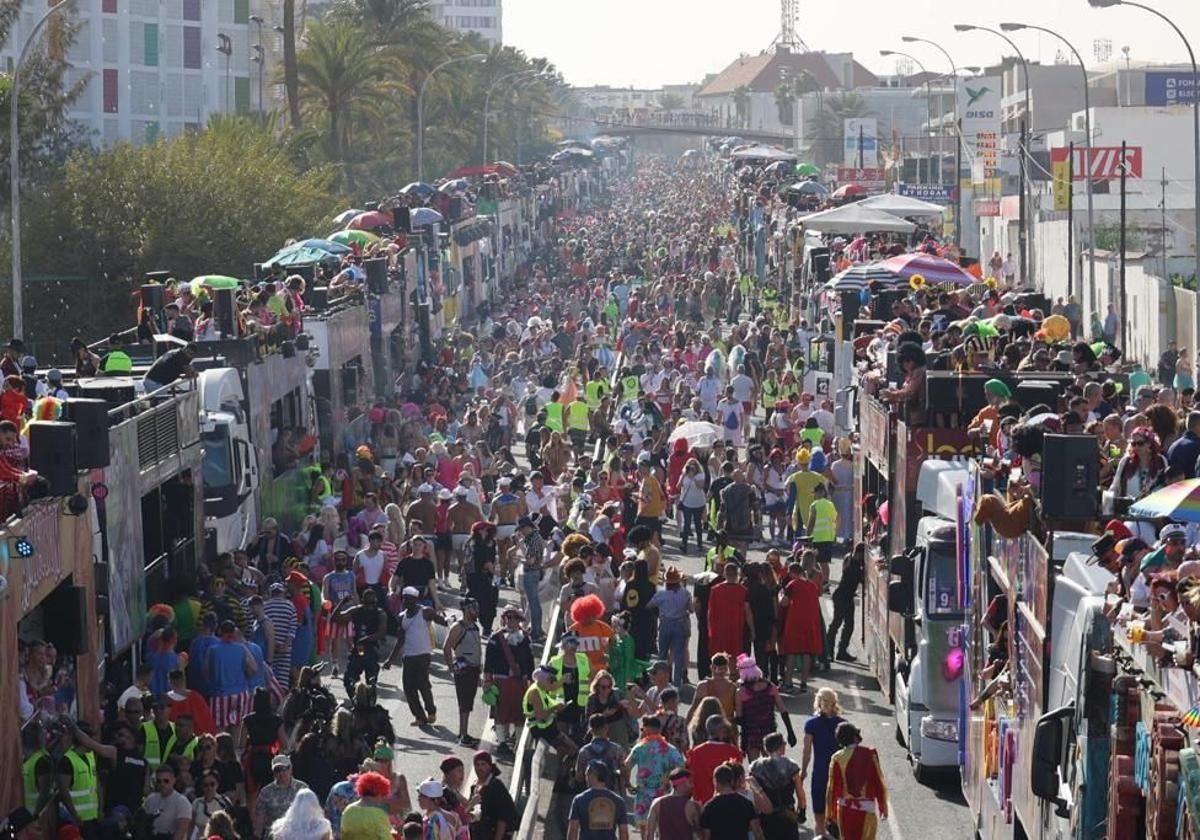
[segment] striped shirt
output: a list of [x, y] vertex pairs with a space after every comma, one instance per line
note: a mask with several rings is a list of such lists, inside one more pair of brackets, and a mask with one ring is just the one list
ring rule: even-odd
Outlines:
[[291, 601], [285, 598], [270, 597], [263, 603], [264, 614], [270, 621], [273, 629], [275, 649], [271, 664], [272, 670], [276, 678], [285, 688], [290, 686], [291, 659], [292, 645], [297, 631], [298, 621], [295, 607]]

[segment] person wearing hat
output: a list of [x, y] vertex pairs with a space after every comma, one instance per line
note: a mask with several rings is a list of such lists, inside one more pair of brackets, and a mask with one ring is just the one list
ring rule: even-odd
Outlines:
[[[299, 792], [308, 789], [308, 785], [293, 776], [291, 758], [286, 754], [281, 753], [274, 756], [271, 761], [272, 781], [259, 790], [252, 813], [254, 836], [259, 837], [265, 836], [266, 830], [286, 813]], [[345, 833], [345, 813], [343, 813], [342, 829]]]
[[425, 815], [424, 826], [427, 836], [432, 838], [451, 837], [456, 836], [461, 827], [457, 815], [444, 809], [445, 787], [439, 779], [427, 778], [418, 785], [418, 806]]
[[587, 789], [573, 798], [570, 807], [567, 840], [579, 840], [585, 836], [589, 840], [629, 840], [629, 817], [624, 798], [611, 791], [608, 786], [613, 781], [609, 777], [609, 770], [603, 761], [590, 761], [585, 770]]
[[445, 662], [453, 677], [459, 713], [459, 744], [470, 747], [478, 746], [479, 740], [469, 735], [469, 719], [473, 710], [481, 679], [483, 650], [482, 643], [482, 632], [478, 622], [479, 608], [478, 602], [472, 598], [464, 598], [461, 603], [462, 616], [449, 627], [442, 651]]
[[587, 705], [590, 690], [592, 669], [587, 655], [579, 651], [580, 637], [574, 632], [570, 630], [564, 632], [559, 641], [560, 653], [552, 657], [548, 663], [555, 673], [555, 680], [559, 686], [558, 699], [563, 703], [557, 719], [573, 737], [578, 737], [582, 729], [583, 712]]
[[436, 711], [429, 674], [432, 657], [432, 624], [448, 625], [444, 613], [420, 603], [421, 592], [413, 586], [405, 586], [401, 592], [403, 609], [396, 619], [397, 639], [391, 654], [383, 666], [386, 671], [401, 657], [403, 663], [402, 687], [413, 718], [413, 725], [424, 726], [436, 723]]
[[535, 665], [530, 640], [522, 627], [524, 614], [515, 607], [509, 607], [501, 613], [502, 626], [489, 637], [485, 650], [483, 673], [484, 698], [487, 703], [489, 694], [494, 691], [495, 700], [491, 703], [499, 754], [512, 754], [512, 746], [509, 742], [512, 727], [521, 724], [524, 719], [521, 705], [523, 696]]
[[693, 607], [691, 595], [683, 586], [683, 576], [678, 567], [669, 566], [665, 575], [665, 588], [657, 590], [650, 600], [649, 607], [658, 614], [658, 651], [672, 663], [672, 684], [682, 686], [687, 680], [687, 647], [690, 636], [691, 618]]
[[555, 749], [561, 759], [571, 758], [577, 751], [576, 744], [560, 729], [559, 718], [565, 704], [562, 699], [562, 686], [558, 681], [556, 671], [549, 665], [543, 664], [534, 669], [532, 682], [525, 691], [522, 701], [522, 709], [526, 726], [531, 737], [545, 741]]
[[464, 761], [456, 755], [447, 755], [439, 764], [439, 770], [444, 791], [443, 798], [446, 809], [457, 815], [462, 825], [470, 826], [471, 821], [470, 811], [467, 807], [468, 798], [463, 791], [466, 775]]
[[416, 489], [417, 498], [408, 504], [404, 511], [404, 516], [410, 535], [421, 535], [432, 541], [436, 532], [437, 520], [437, 503], [434, 497], [435, 493], [434, 487], [428, 481], [418, 485]]
[[519, 819], [511, 794], [499, 776], [499, 769], [490, 753], [484, 750], [475, 752], [472, 761], [476, 779], [471, 788], [471, 799], [479, 801], [479, 818], [474, 825], [478, 830], [478, 837], [494, 840], [510, 837], [516, 829]]
[[987, 404], [979, 410], [969, 424], [967, 430], [969, 435], [979, 436], [986, 434], [993, 450], [997, 445], [999, 430], [999, 407], [1012, 399], [1012, 392], [1008, 385], [1000, 379], [988, 379], [984, 384], [984, 393]]

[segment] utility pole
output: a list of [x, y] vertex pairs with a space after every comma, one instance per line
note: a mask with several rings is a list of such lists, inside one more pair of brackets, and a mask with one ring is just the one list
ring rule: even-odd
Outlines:
[[1073, 294], [1074, 260], [1074, 227], [1073, 216], [1074, 202], [1073, 197], [1074, 193], [1073, 186], [1074, 172], [1073, 168], [1075, 143], [1071, 141], [1068, 148], [1067, 167], [1067, 184], [1068, 196], [1067, 212], [1068, 216], [1067, 247], [1068, 258], [1067, 265], [1067, 283], [1068, 295]]
[[1121, 307], [1121, 331], [1122, 341], [1121, 346], [1127, 353], [1129, 346], [1128, 322], [1126, 286], [1126, 185], [1127, 177], [1126, 152], [1127, 142], [1123, 140], [1121, 147], [1120, 170], [1119, 247], [1119, 280]]
[[1019, 123], [1020, 131], [1018, 165], [1019, 177], [1019, 231], [1018, 235], [1019, 243], [1019, 273], [1022, 285], [1029, 282], [1027, 249], [1027, 212], [1025, 155], [1027, 151], [1026, 142], [1026, 117], [1023, 116]]
[[1166, 243], [1167, 230], [1166, 213], [1166, 188], [1168, 183], [1165, 173], [1165, 167], [1163, 167], [1161, 177], [1160, 186], [1161, 194], [1160, 209], [1161, 213], [1160, 226], [1160, 250], [1162, 262], [1162, 276], [1164, 280], [1169, 279]]
[[860, 171], [865, 168], [864, 157], [864, 130], [862, 125], [860, 122], [859, 129], [858, 148], [859, 154], [858, 167]]

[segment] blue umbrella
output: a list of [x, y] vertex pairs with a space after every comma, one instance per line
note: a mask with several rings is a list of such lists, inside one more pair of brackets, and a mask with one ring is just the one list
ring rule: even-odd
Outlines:
[[443, 216], [437, 211], [428, 207], [419, 207], [412, 210], [410, 216], [410, 225], [413, 227], [418, 227], [443, 222]]
[[283, 266], [322, 262], [339, 259], [341, 255], [352, 252], [349, 247], [324, 239], [309, 239], [294, 243], [282, 249], [263, 265], [278, 265]]
[[399, 192], [406, 195], [413, 194], [424, 196], [429, 196], [436, 193], [436, 189], [430, 185], [422, 182], [412, 182], [401, 188]]

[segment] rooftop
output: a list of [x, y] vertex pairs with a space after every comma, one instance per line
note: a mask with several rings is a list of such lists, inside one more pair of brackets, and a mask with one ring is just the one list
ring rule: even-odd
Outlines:
[[704, 85], [696, 95], [701, 97], [730, 94], [737, 88], [744, 86], [755, 92], [773, 92], [784, 77], [805, 73], [812, 77], [820, 89], [841, 89], [847, 87], [831, 61], [838, 59], [848, 59], [851, 63], [851, 87], [869, 87], [878, 85], [878, 77], [847, 54], [830, 54], [815, 51], [794, 53], [783, 47], [771, 52], [738, 58]]

